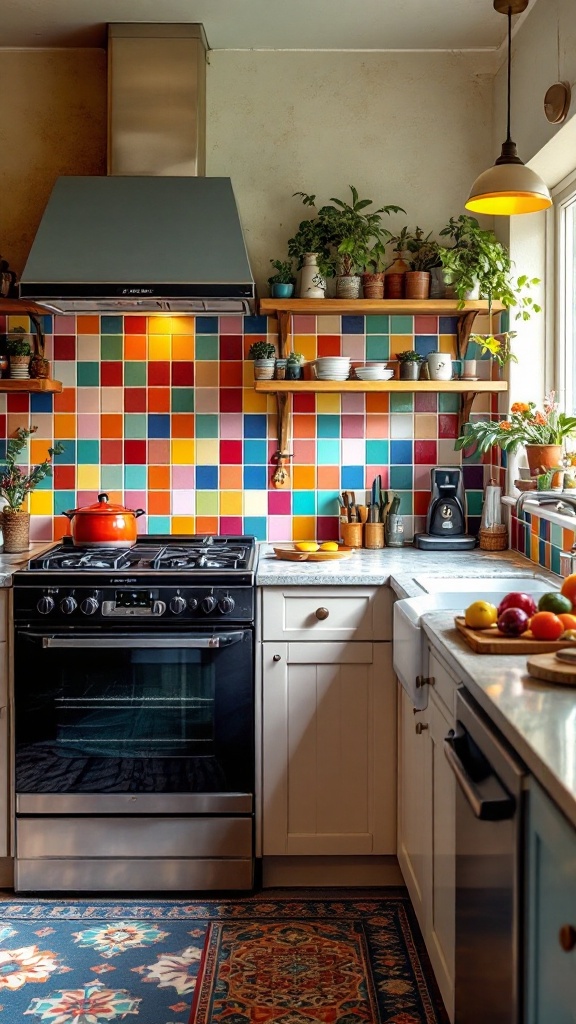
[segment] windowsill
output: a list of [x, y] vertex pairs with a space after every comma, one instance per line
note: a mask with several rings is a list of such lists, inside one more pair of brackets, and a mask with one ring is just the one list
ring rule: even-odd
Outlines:
[[[531, 515], [547, 520], [560, 526], [566, 529], [570, 529], [576, 532], [576, 516], [571, 516], [556, 512], [553, 508], [540, 506], [534, 500], [526, 499], [523, 503], [522, 510]], [[509, 495], [502, 496], [502, 504], [511, 507], [515, 509], [517, 499]], [[562, 501], [562, 492], [558, 492], [558, 500]]]

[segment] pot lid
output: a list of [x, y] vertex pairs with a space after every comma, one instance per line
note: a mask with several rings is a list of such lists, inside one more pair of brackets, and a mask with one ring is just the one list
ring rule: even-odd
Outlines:
[[98, 501], [94, 504], [71, 510], [64, 514], [69, 516], [81, 514], [115, 515], [120, 514], [136, 515], [136, 511], [140, 512], [140, 510], [134, 510], [128, 509], [122, 505], [109, 502], [109, 498], [107, 493], [100, 493], [98, 496]]

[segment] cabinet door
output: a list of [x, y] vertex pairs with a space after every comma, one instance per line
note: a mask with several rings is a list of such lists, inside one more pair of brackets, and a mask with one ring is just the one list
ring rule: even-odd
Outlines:
[[432, 751], [429, 726], [429, 710], [415, 711], [410, 697], [400, 685], [398, 691], [399, 712], [398, 721], [398, 861], [422, 931], [425, 931], [425, 912], [430, 886], [432, 843], [432, 780], [431, 761]]
[[527, 1012], [526, 1017], [528, 1024], [573, 1024], [576, 1019], [576, 832], [538, 786], [531, 782], [528, 800], [528, 905], [527, 909], [528, 941], [526, 978]]
[[454, 1001], [455, 919], [455, 779], [444, 752], [444, 740], [455, 721], [447, 714], [444, 704], [431, 694], [430, 701], [430, 732], [432, 751], [432, 796], [433, 808], [431, 886], [428, 921], [426, 930], [429, 955], [448, 1014], [452, 1020]]
[[271, 643], [263, 643], [263, 854], [267, 855], [316, 855], [394, 854], [396, 849], [396, 744], [395, 683], [392, 669], [390, 644], [354, 643]]

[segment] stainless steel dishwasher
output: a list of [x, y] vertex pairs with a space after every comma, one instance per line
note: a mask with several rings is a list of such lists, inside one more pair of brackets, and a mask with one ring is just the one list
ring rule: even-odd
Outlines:
[[481, 709], [465, 689], [459, 688], [456, 699], [456, 728], [445, 738], [445, 753], [457, 779], [456, 810], [455, 1024], [518, 1024], [521, 1020], [521, 919], [522, 875], [521, 856], [524, 768]]

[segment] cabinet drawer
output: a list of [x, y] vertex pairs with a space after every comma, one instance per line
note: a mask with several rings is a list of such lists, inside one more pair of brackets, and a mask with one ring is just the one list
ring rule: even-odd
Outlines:
[[343, 586], [338, 587], [290, 587], [264, 588], [262, 594], [262, 640], [390, 640], [392, 632], [392, 613], [393, 597], [391, 589], [383, 586], [366, 588]]
[[460, 682], [449, 671], [442, 660], [432, 648], [428, 645], [428, 670], [426, 676], [434, 678], [434, 692], [437, 698], [442, 701], [450, 716], [454, 717], [456, 689]]

